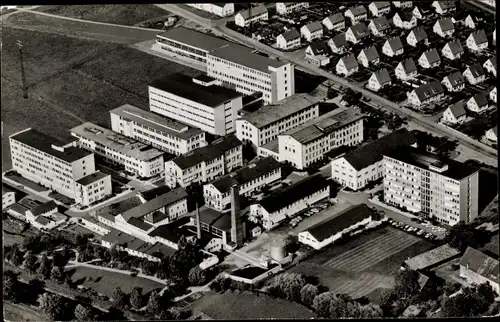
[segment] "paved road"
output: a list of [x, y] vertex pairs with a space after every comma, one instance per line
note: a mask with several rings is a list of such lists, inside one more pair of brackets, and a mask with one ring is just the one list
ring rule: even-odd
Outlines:
[[327, 72], [310, 64], [301, 58], [297, 58], [277, 50], [220, 25], [217, 21], [213, 21], [200, 17], [193, 13], [172, 4], [157, 5], [157, 6], [178, 15], [195, 22], [206, 28], [211, 29], [216, 34], [223, 35], [232, 40], [251, 47], [276, 57], [290, 61], [307, 72], [327, 78], [343, 86], [362, 93], [367, 98], [373, 101], [372, 107], [383, 108], [395, 114], [402, 114], [419, 125], [438, 135], [444, 135], [458, 140], [463, 144], [476, 150], [481, 150], [485, 155], [496, 157], [497, 151], [464, 135], [459, 134], [448, 128], [433, 122], [412, 111], [382, 97], [355, 84], [349, 82], [345, 79]]

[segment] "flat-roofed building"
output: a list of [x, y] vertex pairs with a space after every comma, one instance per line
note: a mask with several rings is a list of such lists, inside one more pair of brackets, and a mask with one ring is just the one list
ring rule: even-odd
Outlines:
[[110, 111], [112, 130], [116, 132], [144, 143], [171, 154], [178, 155], [186, 153], [192, 150], [206, 145], [206, 141], [205, 132], [199, 129], [166, 117], [127, 104]]
[[478, 195], [479, 191], [478, 184], [478, 169], [453, 160], [440, 159], [436, 154], [420, 152], [415, 149], [406, 147], [384, 154], [383, 164], [384, 172], [384, 201], [389, 204], [404, 207], [410, 212], [422, 213], [443, 223], [452, 226], [462, 221], [468, 223], [478, 216]]
[[241, 141], [233, 135], [229, 135], [218, 139], [207, 146], [193, 150], [186, 154], [180, 156], [165, 163], [165, 181], [167, 186], [172, 187], [179, 185], [182, 187], [186, 187], [192, 183], [201, 182], [209, 182], [243, 165], [242, 146]]
[[84, 149], [95, 153], [111, 163], [123, 165], [126, 171], [143, 178], [151, 178], [157, 176], [164, 177], [164, 152], [118, 133], [92, 123], [87, 122], [79, 126], [75, 127], [70, 130], [72, 135], [79, 139], [79, 146]]
[[98, 171], [81, 178], [76, 181], [75, 188], [75, 201], [79, 204], [84, 206], [88, 206], [99, 201], [108, 196], [112, 195], [112, 190], [111, 175], [107, 174]]
[[94, 154], [78, 147], [65, 144], [57, 139], [43, 133], [37, 130], [30, 128], [9, 136], [11, 152], [12, 169], [24, 177], [71, 198], [75, 199], [75, 182], [80, 179], [90, 174], [95, 172]]
[[242, 95], [233, 90], [220, 86], [220, 82], [205, 76], [192, 78], [186, 75], [177, 73], [154, 81], [149, 86], [149, 102], [151, 112], [157, 113], [192, 126], [199, 128], [204, 131], [217, 135], [225, 135], [234, 132], [234, 122], [237, 116], [238, 111], [242, 109]]
[[279, 144], [279, 161], [289, 163], [301, 170], [322, 159], [328, 151], [344, 145], [349, 146], [357, 145], [363, 141], [363, 114], [350, 109], [345, 109], [339, 108], [335, 110], [278, 136]]
[[281, 179], [281, 164], [272, 157], [267, 157], [253, 162], [235, 172], [215, 180], [203, 186], [203, 192], [206, 205], [218, 210], [224, 210], [231, 202], [231, 187], [235, 185], [239, 186], [238, 191], [240, 195], [248, 196], [259, 190], [264, 186]]
[[262, 98], [265, 103], [273, 103], [291, 96], [295, 94], [295, 88], [294, 65], [284, 60], [276, 60], [253, 53], [251, 49], [237, 45], [230, 44], [212, 51], [207, 56], [207, 72], [208, 76], [212, 77], [233, 88], [237, 91], [246, 95], [250, 95], [256, 93], [262, 93]]
[[250, 206], [250, 220], [261, 223], [264, 229], [269, 230], [277, 226], [287, 218], [309, 207], [309, 206], [330, 196], [330, 183], [320, 175], [315, 175], [297, 182], [283, 189], [277, 190], [257, 203]]
[[235, 12], [235, 7], [234, 3], [188, 3], [190, 4], [185, 4], [187, 5], [203, 11], [214, 14], [220, 17], [227, 17], [233, 15]]
[[236, 121], [236, 136], [244, 142], [251, 142], [255, 148], [259, 147], [277, 138], [280, 133], [283, 133], [319, 116], [319, 105], [320, 99], [307, 94], [297, 94], [275, 104], [266, 106], [237, 120]]

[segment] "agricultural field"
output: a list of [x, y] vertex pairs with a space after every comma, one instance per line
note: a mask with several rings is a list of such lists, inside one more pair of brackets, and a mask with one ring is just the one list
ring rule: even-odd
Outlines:
[[108, 23], [126, 25], [134, 25], [146, 20], [161, 17], [169, 14], [169, 12], [152, 4], [134, 4], [104, 5], [44, 5], [37, 8], [36, 11], [72, 18]]
[[207, 293], [200, 299], [194, 302], [191, 307], [195, 314], [202, 312], [213, 319], [222, 320], [233, 319], [237, 320], [252, 319], [266, 319], [277, 318], [281, 319], [294, 318], [303, 319], [310, 318], [314, 318], [315, 314], [306, 308], [296, 303], [287, 301], [282, 299], [275, 299], [263, 294], [255, 294], [247, 292], [238, 293], [229, 291], [223, 294]]
[[318, 277], [320, 283], [336, 293], [345, 293], [350, 295], [354, 298], [365, 296], [379, 289], [391, 289], [394, 284], [394, 278], [402, 262], [408, 258], [434, 247], [431, 243], [414, 236], [390, 227], [384, 227], [355, 237], [343, 244], [334, 244], [317, 253], [291, 269], [290, 271], [310, 276]]

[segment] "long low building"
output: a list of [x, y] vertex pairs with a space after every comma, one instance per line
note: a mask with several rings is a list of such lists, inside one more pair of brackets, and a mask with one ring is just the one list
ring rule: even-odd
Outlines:
[[363, 188], [370, 182], [375, 181], [383, 177], [383, 154], [391, 151], [401, 146], [409, 145], [416, 142], [416, 138], [409, 132], [405, 129], [401, 129], [384, 136], [372, 142], [361, 146], [352, 151], [337, 158], [331, 162], [331, 167], [332, 179], [344, 186], [353, 190], [357, 190]]
[[281, 179], [281, 164], [272, 157], [260, 159], [251, 163], [232, 174], [227, 175], [207, 184], [203, 188], [203, 192], [206, 205], [217, 210], [225, 210], [231, 201], [231, 188], [234, 184], [239, 186], [239, 195], [243, 195], [247, 196], [260, 189], [264, 186]]
[[180, 155], [195, 149], [206, 145], [206, 141], [205, 132], [199, 129], [177, 121], [136, 107], [128, 104], [126, 104], [110, 111], [111, 121], [111, 127], [113, 131], [142, 142], [161, 150], [174, 155]]
[[365, 225], [372, 221], [372, 218], [374, 211], [367, 207], [366, 204], [351, 206], [341, 212], [334, 217], [314, 225], [298, 234], [298, 241], [315, 249], [318, 250], [334, 242], [342, 237], [342, 235], [348, 233], [353, 230], [362, 225]]
[[269, 230], [277, 226], [291, 216], [307, 208], [311, 205], [330, 196], [330, 183], [320, 175], [315, 175], [302, 180], [291, 185], [283, 189], [274, 192], [257, 203], [250, 206], [250, 215], [251, 221], [262, 223], [264, 229]]
[[242, 106], [242, 95], [231, 89], [220, 86], [220, 82], [205, 75], [201, 75], [194, 78], [180, 73], [176, 73], [156, 80], [149, 85], [149, 99], [150, 111], [156, 113], [160, 114], [178, 121], [198, 128], [209, 133], [223, 136], [235, 131], [234, 123]]
[[277, 139], [278, 135], [316, 118], [319, 116], [319, 105], [320, 99], [307, 94], [297, 94], [275, 104], [265, 106], [258, 110], [242, 117], [236, 120], [236, 136], [244, 142], [251, 142], [255, 149], [273, 140]]
[[189, 152], [165, 163], [165, 179], [166, 185], [173, 188], [177, 186], [186, 187], [192, 183], [212, 181], [218, 177], [230, 172], [243, 164], [242, 145], [241, 141], [233, 135], [229, 135], [218, 139], [209, 145]]
[[363, 114], [351, 109], [343, 109], [339, 108], [305, 124], [278, 136], [279, 158], [279, 162], [286, 162], [301, 170], [322, 159], [328, 151], [341, 146], [353, 146], [363, 142]]
[[190, 4], [185, 4], [187, 5], [206, 12], [211, 13], [220, 17], [227, 17], [233, 15], [235, 12], [235, 4], [233, 3], [188, 3]]
[[79, 139], [79, 146], [84, 149], [93, 152], [111, 163], [123, 165], [126, 171], [143, 178], [164, 177], [164, 152], [118, 133], [92, 123], [87, 122], [70, 130], [72, 135]]
[[402, 268], [405, 269], [407, 268], [416, 271], [427, 271], [453, 259], [459, 257], [461, 252], [457, 248], [451, 247], [448, 243], [443, 245], [425, 252], [407, 260], [402, 264]]

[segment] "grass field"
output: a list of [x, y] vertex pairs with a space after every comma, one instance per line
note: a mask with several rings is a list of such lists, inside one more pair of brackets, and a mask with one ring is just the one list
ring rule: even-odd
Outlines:
[[47, 321], [46, 317], [32, 307], [22, 304], [15, 304], [8, 301], [3, 301], [3, 307], [4, 319], [10, 321]]
[[151, 19], [167, 15], [170, 13], [151, 4], [121, 4], [119, 5], [45, 5], [35, 9], [38, 11], [66, 17], [75, 18], [92, 21], [109, 23], [127, 25], [134, 25], [140, 22]]
[[[133, 287], [143, 287], [143, 294], [146, 294], [155, 289], [161, 290], [164, 286], [164, 285], [155, 282], [148, 279], [112, 272], [79, 266], [80, 267], [68, 268], [69, 271], [75, 270], [72, 276], [72, 281], [83, 281], [81, 284], [109, 297], [112, 297], [113, 293], [118, 285], [126, 293], [130, 293]], [[87, 278], [91, 276], [91, 277], [98, 282], [89, 282]]]
[[316, 317], [313, 312], [298, 304], [280, 299], [275, 299], [262, 294], [258, 295], [246, 292], [237, 294], [231, 292], [227, 292], [223, 294], [207, 293], [203, 297], [192, 304], [192, 308], [195, 313], [202, 312], [214, 319], [219, 319], [223, 320], [230, 319], [267, 319], [276, 318], [283, 319], [292, 318], [303, 319]]

